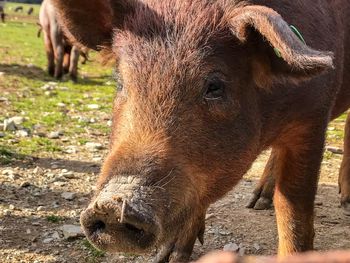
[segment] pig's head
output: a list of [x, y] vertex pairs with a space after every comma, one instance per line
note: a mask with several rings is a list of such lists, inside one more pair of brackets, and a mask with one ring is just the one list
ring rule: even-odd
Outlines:
[[97, 191], [89, 207], [82, 213], [81, 221], [88, 239], [98, 248], [112, 252], [120, 251], [143, 253], [159, 247], [158, 261], [167, 260], [170, 255], [172, 261], [186, 261], [190, 255], [197, 236], [202, 241], [205, 224], [205, 214], [208, 206], [230, 190], [249, 168], [263, 147], [262, 132], [263, 119], [260, 107], [260, 95], [272, 92], [274, 82], [305, 79], [321, 72], [332, 65], [332, 60], [328, 53], [323, 53], [309, 48], [299, 40], [279, 14], [264, 6], [234, 5], [234, 1], [184, 0], [150, 0], [146, 1], [128, 0], [54, 0], [67, 35], [79, 44], [94, 49], [103, 49], [117, 60], [117, 94], [114, 102], [113, 121], [110, 152], [104, 164], [97, 185]]

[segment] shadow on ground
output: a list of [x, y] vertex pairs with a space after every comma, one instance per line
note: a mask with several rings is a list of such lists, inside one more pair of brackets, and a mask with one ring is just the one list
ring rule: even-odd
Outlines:
[[32, 156], [22, 155], [14, 152], [0, 145], [0, 166], [14, 167], [22, 168], [35, 167], [39, 167], [45, 169], [52, 169], [52, 166], [55, 165], [56, 169], [65, 169], [77, 173], [82, 173], [95, 174], [99, 173], [101, 165], [99, 163], [79, 161], [80, 160], [72, 160], [57, 158], [44, 158]]
[[43, 69], [34, 65], [23, 65], [17, 64], [13, 63], [15, 64], [0, 64], [0, 72], [4, 72], [6, 76], [7, 75], [22, 77], [33, 79], [45, 80], [46, 81], [50, 80], [50, 78]]

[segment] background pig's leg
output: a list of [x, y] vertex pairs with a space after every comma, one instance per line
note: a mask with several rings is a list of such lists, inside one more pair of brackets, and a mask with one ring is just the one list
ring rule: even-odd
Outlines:
[[80, 51], [76, 46], [73, 46], [71, 52], [71, 59], [70, 63], [69, 74], [72, 80], [75, 82], [77, 81], [78, 69], [78, 63], [79, 59]]
[[64, 74], [67, 74], [69, 71], [70, 66], [70, 62], [71, 58], [70, 59], [71, 53], [71, 48], [66, 46], [65, 45], [64, 55], [63, 64], [63, 68]]
[[344, 153], [340, 170], [339, 179], [339, 188], [341, 195], [341, 202], [342, 206], [345, 210], [345, 213], [350, 216], [350, 114], [348, 114], [346, 122], [344, 138]]
[[274, 198], [274, 202], [276, 214], [279, 238], [279, 256], [285, 256], [295, 252], [300, 252], [313, 249], [314, 229], [313, 225], [314, 219], [314, 202], [317, 189], [318, 177], [322, 158], [326, 123], [324, 126], [310, 127], [299, 125], [293, 128], [293, 131], [298, 130], [298, 136], [285, 134], [280, 141], [276, 142], [279, 147], [275, 149], [275, 159], [274, 163], [276, 174], [276, 184]]
[[274, 166], [275, 152], [272, 148], [272, 151], [266, 166], [265, 167], [263, 174], [257, 186], [253, 192], [251, 199], [247, 206], [247, 208], [252, 208], [256, 210], [265, 210], [271, 208], [275, 185]]
[[51, 41], [52, 41], [55, 53], [55, 72], [54, 77], [57, 79], [61, 79], [63, 74], [63, 65], [64, 51], [63, 34], [60, 29], [56, 21], [55, 21], [50, 24], [51, 26], [50, 31], [51, 29]]

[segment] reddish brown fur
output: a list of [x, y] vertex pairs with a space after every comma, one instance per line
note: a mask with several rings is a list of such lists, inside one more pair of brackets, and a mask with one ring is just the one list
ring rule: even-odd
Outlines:
[[[118, 94], [114, 103], [111, 149], [102, 169], [97, 192], [90, 206], [82, 215], [81, 221], [90, 240], [99, 248], [111, 251], [145, 252], [156, 246], [160, 248], [156, 262], [180, 262], [188, 260], [196, 237], [202, 238], [206, 208], [228, 192], [241, 178], [259, 154], [268, 147], [273, 146], [273, 169], [276, 182], [275, 204], [279, 234], [279, 252], [281, 256], [313, 248], [313, 206], [323, 148], [326, 127], [329, 120], [347, 109], [350, 105], [349, 78], [345, 73], [350, 62], [345, 54], [350, 40], [347, 34], [350, 21], [343, 19], [350, 14], [350, 3], [344, 0], [330, 1], [323, 0], [317, 5], [310, 5], [310, 1], [245, 1], [205, 0], [184, 1], [176, 0], [113, 1], [53, 0], [67, 33], [73, 40], [91, 48], [110, 50], [117, 62], [119, 87], [124, 87]], [[296, 25], [305, 37], [308, 47], [291, 31], [288, 24]], [[128, 218], [128, 213], [138, 216], [138, 220]], [[273, 48], [277, 48], [282, 57], [278, 57]]]

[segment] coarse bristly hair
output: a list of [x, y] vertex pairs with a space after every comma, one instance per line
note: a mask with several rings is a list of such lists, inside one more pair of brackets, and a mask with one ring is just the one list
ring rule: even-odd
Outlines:
[[[128, 53], [137, 56], [139, 52], [150, 55], [156, 44], [158, 51], [160, 47], [180, 58], [188, 56], [191, 51], [196, 50], [202, 52], [209, 52], [209, 50], [204, 50], [210, 41], [218, 38], [229, 37], [228, 23], [225, 19], [225, 10], [243, 6], [245, 2], [223, 0], [219, 1], [206, 0], [164, 1], [149, 0], [145, 3], [137, 1], [132, 1], [133, 11], [127, 14], [120, 28], [114, 28], [113, 50], [117, 50], [128, 42], [129, 49]], [[150, 51], [145, 53], [145, 49]], [[115, 60], [116, 54], [113, 54]], [[138, 47], [137, 51], [134, 46]]]

